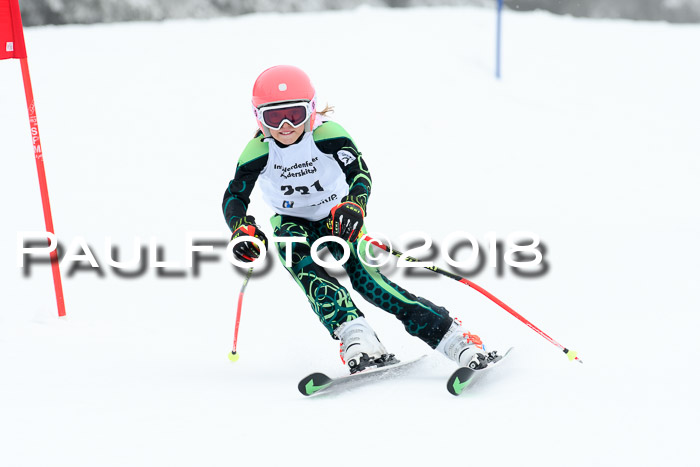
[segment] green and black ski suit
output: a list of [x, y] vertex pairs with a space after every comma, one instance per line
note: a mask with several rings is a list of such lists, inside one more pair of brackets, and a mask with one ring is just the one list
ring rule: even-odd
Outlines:
[[[251, 193], [256, 183], [262, 188], [265, 201], [277, 213], [270, 219], [276, 237], [305, 237], [307, 241], [293, 243], [291, 267], [285, 267], [303, 290], [313, 310], [333, 337], [333, 331], [343, 323], [363, 315], [354, 303], [348, 291], [312, 259], [310, 246], [318, 239], [331, 234], [326, 222], [331, 208], [343, 201], [350, 200], [359, 204], [367, 213], [367, 204], [371, 189], [371, 177], [366, 163], [348, 133], [338, 123], [327, 121], [317, 126], [312, 132], [307, 132], [294, 144], [286, 146], [259, 134], [249, 142], [239, 159], [234, 179], [230, 181], [223, 200], [223, 209], [227, 225], [233, 230], [240, 226], [247, 211]], [[367, 300], [398, 318], [408, 332], [435, 348], [453, 322], [447, 310], [409, 292], [389, 280], [379, 272], [379, 268], [366, 266], [357, 255], [362, 255], [365, 263], [371, 262], [364, 256], [365, 244], [359, 240], [349, 245], [350, 255], [344, 266], [353, 288]], [[328, 241], [324, 245], [337, 261], [343, 257], [343, 247]], [[277, 243], [277, 249], [282, 262], [286, 263], [285, 244]]]

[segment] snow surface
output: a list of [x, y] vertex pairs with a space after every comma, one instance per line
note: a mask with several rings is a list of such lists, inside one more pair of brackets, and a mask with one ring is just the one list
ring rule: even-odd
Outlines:
[[[351, 11], [288, 15], [265, 14], [218, 20], [35, 28], [26, 33], [55, 224], [59, 238], [66, 246], [79, 235], [87, 240], [104, 274], [83, 269], [63, 278], [68, 318], [57, 320], [49, 267], [35, 264], [29, 278], [16, 266], [17, 232], [45, 230], [17, 61], [0, 62], [0, 149], [6, 168], [0, 172], [3, 219], [0, 241], [2, 297], [0, 317], [0, 465], [9, 466], [423, 465], [698, 466], [695, 356], [698, 350], [698, 210], [700, 70], [697, 53], [700, 27], [556, 17], [546, 13], [505, 14], [503, 81], [493, 80], [494, 14], [489, 9], [453, 8], [394, 10], [363, 8]], [[585, 364], [570, 363], [556, 348], [479, 294], [445, 277], [408, 277], [389, 268], [386, 273], [406, 288], [446, 306], [492, 348], [517, 347], [511, 358], [459, 399], [447, 394], [443, 382], [454, 366], [436, 353], [412, 374], [333, 396], [305, 399], [296, 392], [297, 379], [314, 370], [340, 372], [336, 341], [330, 340], [297, 287], [273, 257], [271, 273], [253, 276], [246, 292], [236, 365], [228, 362], [241, 275], [223, 260], [203, 264], [199, 278], [183, 266], [186, 232], [212, 231], [227, 235], [219, 204], [240, 152], [255, 129], [248, 100], [253, 81], [261, 70], [277, 63], [296, 63], [313, 77], [321, 102], [336, 106], [334, 118], [349, 130], [368, 160], [375, 184], [368, 215], [369, 229], [398, 239], [405, 232], [424, 229], [438, 242], [451, 232], [465, 229], [483, 242], [489, 231], [504, 239], [509, 232], [528, 229], [543, 237], [549, 273], [533, 280], [488, 268], [472, 278], [560, 342], [578, 351]], [[104, 239], [108, 236], [130, 257], [135, 236], [145, 245], [153, 235], [186, 277], [162, 279], [151, 266], [140, 278], [123, 279], [106, 266]], [[404, 333], [398, 320], [357, 299], [387, 346], [405, 360], [430, 351], [426, 345]], [[250, 210], [266, 227], [270, 213], [256, 191]]]

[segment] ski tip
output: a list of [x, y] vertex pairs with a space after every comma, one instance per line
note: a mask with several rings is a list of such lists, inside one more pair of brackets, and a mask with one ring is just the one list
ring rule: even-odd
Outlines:
[[333, 379], [322, 373], [312, 373], [300, 381], [298, 385], [298, 389], [301, 394], [305, 396], [311, 396], [321, 391], [331, 385]]
[[449, 393], [455, 396], [459, 396], [467, 387], [471, 382], [473, 377], [477, 371], [466, 367], [462, 367], [457, 369], [447, 381], [447, 389]]
[[448, 389], [450, 393], [456, 396], [460, 395], [464, 389], [468, 386], [470, 382], [469, 380], [462, 382], [461, 382], [459, 378], [455, 378], [455, 379], [452, 384]]

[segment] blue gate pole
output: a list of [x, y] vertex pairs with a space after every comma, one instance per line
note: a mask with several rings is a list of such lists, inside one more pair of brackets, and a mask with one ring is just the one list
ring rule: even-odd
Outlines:
[[495, 73], [496, 79], [501, 79], [501, 27], [502, 21], [501, 21], [503, 5], [503, 0], [497, 0], [498, 7], [497, 8], [497, 16], [496, 39], [496, 69]]

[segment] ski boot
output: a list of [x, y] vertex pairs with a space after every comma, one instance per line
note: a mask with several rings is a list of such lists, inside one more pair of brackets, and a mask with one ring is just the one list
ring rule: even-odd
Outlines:
[[359, 372], [371, 367], [379, 367], [399, 362], [393, 354], [389, 354], [372, 329], [367, 322], [364, 317], [360, 317], [344, 323], [334, 331], [335, 336], [340, 340], [340, 353], [341, 359], [347, 366], [351, 374]]
[[486, 352], [480, 338], [476, 334], [472, 334], [465, 330], [456, 319], [441, 340], [436, 349], [455, 362], [460, 366], [467, 367], [473, 369], [482, 369], [498, 357], [497, 351]]

